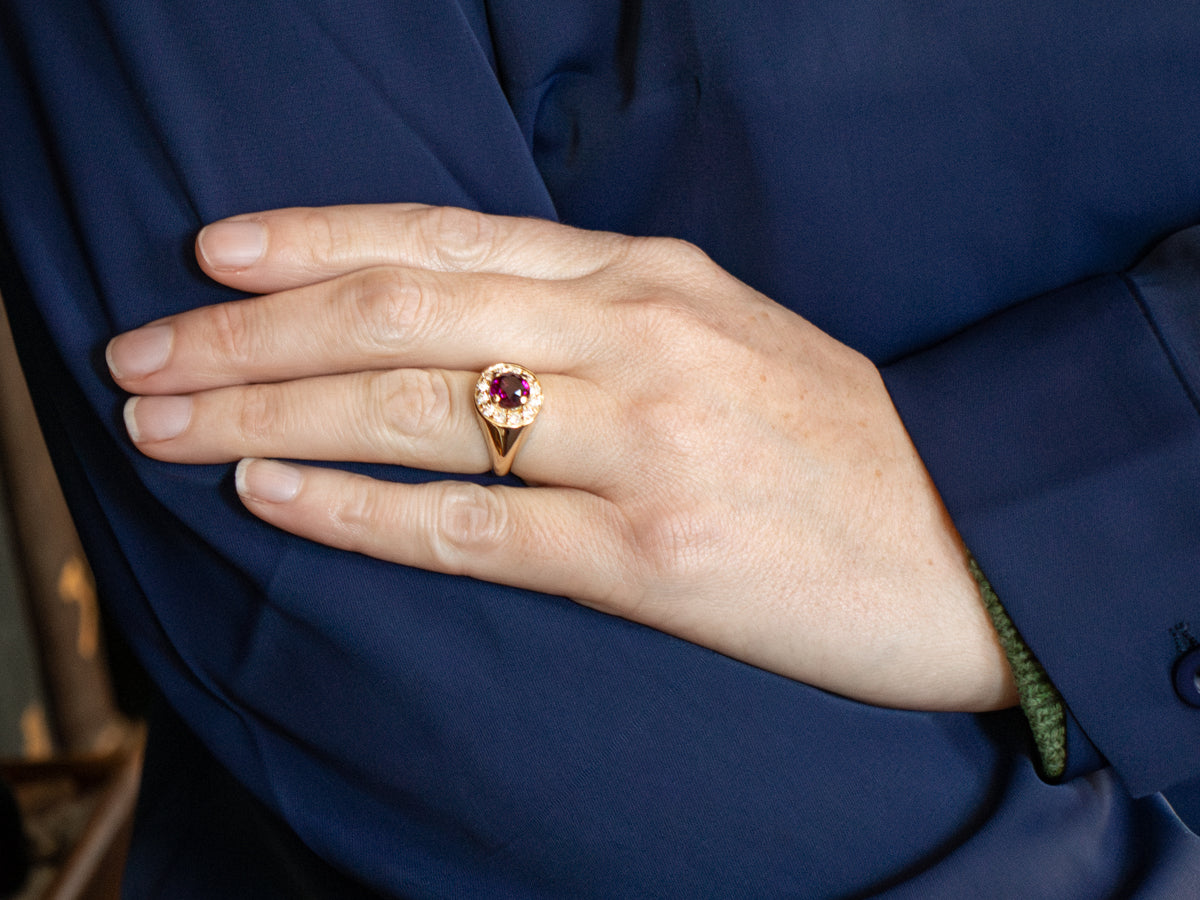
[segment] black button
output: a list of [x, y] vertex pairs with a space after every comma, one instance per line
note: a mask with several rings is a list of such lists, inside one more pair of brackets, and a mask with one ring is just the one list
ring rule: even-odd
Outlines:
[[1180, 658], [1175, 667], [1174, 674], [1175, 689], [1182, 700], [1189, 705], [1200, 707], [1200, 646], [1190, 651]]

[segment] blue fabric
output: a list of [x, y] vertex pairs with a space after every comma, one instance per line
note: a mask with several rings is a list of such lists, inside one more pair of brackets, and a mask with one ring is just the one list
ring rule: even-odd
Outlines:
[[[1121, 276], [1160, 240], [1200, 221], [1200, 15], [1183, 1], [1077, 8], [1044, 2], [716, 3], [711, 0], [278, 3], [2, 0], [0, 222], [6, 249], [3, 288], [51, 442], [110, 609], [185, 726], [261, 805], [262, 848], [206, 886], [229, 843], [188, 836], [220, 829], [220, 803], [180, 810], [178, 832], [136, 845], [131, 883], [142, 894], [254, 896], [288, 841], [265, 839], [284, 822], [311, 852], [363, 886], [400, 897], [850, 896], [1007, 897], [1183, 896], [1200, 881], [1200, 849], [1159, 798], [1132, 799], [1197, 774], [1200, 713], [1170, 698], [1171, 627], [1196, 618], [1199, 440], [1187, 316], [1174, 316], [1197, 290], [1174, 256]], [[267, 528], [240, 509], [227, 467], [180, 467], [142, 458], [127, 441], [100, 354], [110, 336], [164, 314], [234, 296], [201, 276], [189, 249], [199, 226], [223, 215], [285, 205], [396, 201], [446, 203], [694, 241], [731, 271], [882, 364], [904, 418], [968, 541], [1020, 628], [1065, 694], [1080, 727], [1114, 765], [1053, 786], [1038, 779], [1020, 715], [933, 715], [865, 707], [554, 598], [405, 569], [311, 545]], [[378, 476], [412, 480], [428, 474], [375, 468]], [[203, 784], [209, 757], [187, 754]]]
[[[1160, 308], [1187, 294], [1177, 282], [1188, 277], [1194, 306], [1200, 265], [1171, 269], [1159, 264], [1153, 277], [1140, 266], [1128, 280], [1114, 276], [1093, 279], [1006, 310], [936, 347], [887, 367], [886, 381], [967, 545], [985, 548], [979, 558], [1024, 636], [1070, 705], [1075, 718], [1135, 792], [1147, 793], [1194, 772], [1200, 717], [1176, 693], [1171, 673], [1178, 653], [1171, 629], [1196, 611], [1189, 601], [1200, 539], [1200, 493], [1189, 489], [1197, 480], [1192, 463], [1200, 449], [1200, 414], [1156, 320]], [[1128, 617], [1118, 599], [1138, 598], [1138, 615]], [[1172, 239], [1200, 243], [1200, 228]], [[1072, 542], [1067, 536], [1086, 531], [1087, 542]], [[1129, 727], [1132, 709], [1139, 710], [1136, 730]]]

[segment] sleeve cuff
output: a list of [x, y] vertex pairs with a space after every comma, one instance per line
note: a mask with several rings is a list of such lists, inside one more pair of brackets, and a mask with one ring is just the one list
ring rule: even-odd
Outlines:
[[1013, 674], [1021, 708], [1031, 728], [1042, 774], [1047, 780], [1059, 780], [1067, 769], [1067, 736], [1065, 703], [1042, 666], [1022, 638], [976, 561], [972, 557], [969, 563], [971, 572], [976, 581], [986, 609], [993, 623]]
[[1099, 277], [1015, 305], [929, 347], [882, 365], [881, 371], [893, 400], [965, 543], [977, 554], [1011, 618], [1066, 702], [1067, 773], [1077, 770], [1076, 742], [1083, 757], [1110, 761], [1134, 796], [1151, 793], [1196, 776], [1200, 731], [1200, 690], [1195, 704], [1176, 689], [1179, 650], [1173, 636], [1183, 628], [1200, 631], [1194, 598], [1200, 571], [1200, 409], [1200, 227], [1176, 234], [1132, 272]]

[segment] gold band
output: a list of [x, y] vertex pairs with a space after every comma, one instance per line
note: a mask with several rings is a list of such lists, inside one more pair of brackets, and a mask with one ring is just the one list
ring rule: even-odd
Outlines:
[[543, 400], [542, 389], [535, 375], [526, 368], [510, 363], [497, 363], [484, 370], [477, 379], [474, 396], [477, 417], [485, 437], [494, 474], [507, 475], [528, 430], [540, 411]]

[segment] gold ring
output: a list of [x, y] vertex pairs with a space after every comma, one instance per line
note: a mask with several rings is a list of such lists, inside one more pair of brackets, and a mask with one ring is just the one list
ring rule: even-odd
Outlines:
[[477, 379], [474, 396], [477, 417], [483, 430], [494, 472], [498, 475], [507, 475], [529, 427], [538, 415], [543, 403], [542, 389], [535, 375], [524, 367], [510, 363], [496, 363], [483, 371]]

